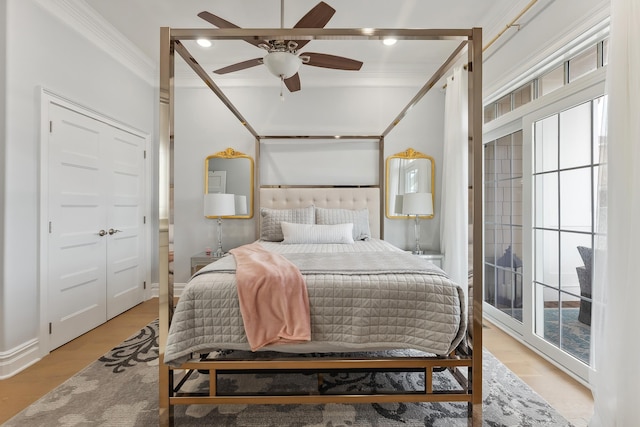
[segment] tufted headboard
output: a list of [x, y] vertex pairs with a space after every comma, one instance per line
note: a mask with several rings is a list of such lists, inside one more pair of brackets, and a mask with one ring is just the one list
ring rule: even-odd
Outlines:
[[368, 187], [340, 188], [325, 187], [319, 188], [260, 188], [260, 206], [275, 209], [282, 209], [306, 207], [312, 204], [318, 207], [327, 208], [358, 209], [368, 208], [369, 214], [369, 223], [372, 237], [380, 239], [380, 189]]

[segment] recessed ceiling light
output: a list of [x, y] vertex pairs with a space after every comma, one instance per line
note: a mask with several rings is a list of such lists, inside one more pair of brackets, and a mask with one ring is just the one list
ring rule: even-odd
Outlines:
[[397, 39], [389, 37], [390, 38], [387, 38], [383, 39], [383, 43], [388, 46], [394, 45], [397, 41]]
[[211, 47], [212, 44], [210, 40], [204, 39], [198, 39], [197, 42], [201, 47], [205, 47], [206, 48]]

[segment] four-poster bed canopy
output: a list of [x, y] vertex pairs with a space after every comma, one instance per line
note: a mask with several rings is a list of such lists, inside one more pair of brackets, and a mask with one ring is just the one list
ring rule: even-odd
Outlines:
[[[430, 358], [370, 359], [365, 360], [347, 359], [336, 360], [308, 358], [304, 361], [276, 360], [254, 361], [208, 361], [183, 363], [180, 369], [204, 369], [210, 371], [210, 390], [208, 396], [193, 397], [175, 392], [173, 381], [174, 369], [163, 363], [168, 334], [175, 308], [172, 278], [169, 273], [169, 207], [173, 205], [173, 194], [169, 188], [173, 149], [174, 67], [175, 53], [179, 55], [215, 94], [256, 140], [256, 178], [259, 182], [260, 144], [262, 140], [295, 138], [316, 139], [379, 140], [379, 178], [384, 176], [384, 139], [422, 98], [452, 67], [463, 55], [466, 47], [469, 78], [469, 139], [473, 158], [469, 165], [473, 182], [473, 201], [474, 211], [470, 213], [472, 224], [481, 224], [482, 174], [482, 91], [482, 32], [480, 28], [464, 29], [187, 29], [161, 28], [160, 87], [160, 152], [169, 154], [166, 158], [161, 155], [159, 168], [160, 182], [159, 242], [160, 322], [160, 423], [165, 426], [173, 422], [173, 405], [202, 403], [217, 404], [244, 403], [319, 403], [342, 402], [354, 403], [379, 402], [457, 401], [468, 402], [474, 424], [482, 421], [482, 275], [477, 274], [469, 291], [472, 296], [469, 306], [471, 317], [464, 350], [447, 355]], [[188, 51], [182, 41], [202, 38], [213, 40], [380, 40], [392, 36], [399, 40], [456, 40], [460, 42], [448, 58], [381, 134], [364, 133], [360, 135], [262, 135], [253, 127]], [[468, 375], [457, 375], [463, 385], [462, 391], [448, 392], [435, 392], [427, 386], [424, 393], [371, 395], [239, 396], [220, 396], [216, 394], [216, 370], [254, 370], [292, 369], [325, 371], [333, 369], [389, 369], [424, 370], [426, 380], [429, 385], [434, 368], [449, 368], [459, 374], [462, 367], [468, 368]], [[473, 271], [482, 272], [482, 227], [473, 227]], [[378, 197], [377, 204], [378, 216], [383, 218], [385, 197]], [[383, 219], [377, 225], [380, 237], [384, 236]], [[256, 210], [261, 206], [259, 191], [256, 195]], [[384, 194], [384, 179], [380, 179], [379, 191]]]

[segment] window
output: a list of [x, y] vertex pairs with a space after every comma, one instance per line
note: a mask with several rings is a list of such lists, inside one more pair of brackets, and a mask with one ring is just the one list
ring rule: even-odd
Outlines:
[[577, 56], [569, 60], [569, 82], [572, 82], [585, 75], [597, 69], [598, 65], [598, 50], [596, 45], [578, 54]]
[[564, 64], [541, 76], [539, 80], [539, 85], [540, 95], [543, 96], [548, 94], [562, 87], [565, 81], [565, 77]]
[[567, 61], [563, 61], [560, 65], [495, 101], [486, 105], [484, 109], [484, 123], [488, 123], [507, 113], [525, 105], [535, 99], [553, 92], [566, 84], [574, 81], [607, 64], [609, 47], [608, 38], [598, 43], [585, 49]]
[[522, 177], [522, 130], [485, 144], [485, 293], [484, 297], [485, 301], [518, 321], [522, 322], [522, 287], [523, 283], [522, 270], [522, 192], [523, 188]]
[[530, 82], [513, 92], [513, 108], [515, 109], [528, 103], [532, 101], [533, 97], [534, 89], [534, 82]]
[[[607, 64], [609, 45], [607, 39], [591, 45], [566, 59], [563, 51], [548, 60], [548, 67], [531, 70], [536, 76], [524, 84], [507, 88], [484, 108], [485, 124], [507, 115], [498, 122], [485, 127], [484, 144], [484, 293], [484, 315], [508, 332], [522, 340], [574, 375], [586, 381], [589, 375], [590, 351], [591, 277], [590, 270], [598, 192], [601, 127], [604, 108], [604, 74], [592, 72]], [[566, 85], [589, 75], [593, 85]]]
[[589, 343], [591, 319], [591, 257], [594, 235], [595, 213], [599, 164], [600, 125], [603, 119], [604, 97], [599, 98], [573, 107], [534, 122], [534, 217], [533, 221], [534, 265], [533, 274], [534, 294], [535, 333], [539, 336], [585, 363], [589, 364]]
[[496, 113], [497, 117], [499, 117], [511, 111], [512, 111], [511, 94], [505, 96], [496, 102]]
[[495, 107], [495, 102], [484, 107], [484, 123], [488, 123], [496, 118]]
[[418, 178], [419, 174], [418, 165], [415, 159], [408, 159], [405, 168], [404, 166], [405, 186], [404, 193], [413, 193], [419, 191], [419, 182]]

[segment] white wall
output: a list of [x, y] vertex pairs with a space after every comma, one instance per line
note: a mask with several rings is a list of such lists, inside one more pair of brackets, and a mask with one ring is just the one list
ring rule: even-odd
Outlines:
[[36, 0], [6, 0], [6, 47], [7, 51], [6, 68], [6, 96], [2, 96], [6, 128], [4, 134], [4, 157], [0, 157], [2, 165], [3, 220], [0, 231], [3, 255], [0, 284], [2, 298], [0, 302], [0, 356], [9, 356], [25, 343], [38, 337], [40, 325], [47, 320], [39, 318], [39, 306], [40, 290], [38, 280], [39, 220], [40, 110], [40, 88], [42, 87], [107, 116], [150, 134], [154, 133], [154, 115], [156, 99], [152, 85], [138, 77], [88, 41], [80, 34], [40, 7]]
[[[186, 282], [189, 276], [191, 255], [203, 251], [206, 246], [216, 246], [216, 224], [202, 216], [204, 160], [207, 156], [230, 147], [255, 157], [255, 139], [208, 88], [177, 88], [175, 92], [175, 279], [176, 283]], [[259, 135], [332, 135], [337, 134], [380, 135], [416, 93], [419, 88], [305, 88], [296, 94], [285, 94], [285, 102], [280, 101], [277, 88], [229, 88], [223, 90]], [[442, 157], [444, 93], [434, 88], [386, 138], [384, 157], [403, 151], [410, 147], [434, 157], [436, 162], [436, 188], [440, 184]], [[324, 170], [325, 181], [313, 184], [332, 184], [344, 177], [363, 176], [367, 184], [378, 184], [384, 177], [378, 177], [377, 145], [364, 142], [365, 147], [376, 146], [376, 155], [364, 154], [373, 160], [368, 164], [356, 162], [348, 170], [342, 166], [337, 168], [327, 163], [317, 164], [316, 168]], [[223, 245], [225, 249], [256, 240], [255, 217], [251, 220], [232, 219], [223, 221]], [[412, 222], [405, 220], [385, 220], [385, 239], [403, 248], [412, 249], [414, 240]], [[422, 221], [421, 246], [426, 249], [439, 250], [439, 219], [437, 214], [435, 219]], [[310, 142], [300, 142], [299, 155], [313, 158], [318, 153], [317, 144], [328, 144], [320, 141]], [[304, 172], [291, 168], [286, 175], [294, 182], [277, 182], [281, 184], [301, 184]], [[347, 151], [349, 156], [354, 156], [353, 142]], [[441, 198], [436, 189], [436, 206]], [[286, 163], [277, 166], [287, 169]], [[274, 174], [267, 174], [266, 178], [271, 179]]]

